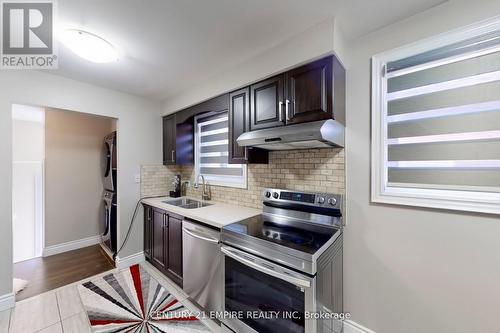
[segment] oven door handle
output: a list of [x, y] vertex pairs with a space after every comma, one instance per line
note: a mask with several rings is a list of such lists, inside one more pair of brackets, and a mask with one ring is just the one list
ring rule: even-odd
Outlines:
[[271, 269], [258, 264], [250, 260], [244, 258], [234, 251], [231, 250], [224, 247], [222, 247], [221, 250], [224, 254], [236, 260], [245, 265], [253, 268], [261, 272], [272, 276], [293, 284], [300, 287], [308, 288], [312, 287], [310, 281], [291, 276], [275, 271]]

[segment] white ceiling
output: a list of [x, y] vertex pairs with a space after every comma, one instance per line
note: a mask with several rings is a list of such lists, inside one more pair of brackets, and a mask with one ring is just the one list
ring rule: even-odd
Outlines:
[[85, 82], [155, 99], [168, 98], [197, 83], [243, 61], [288, 38], [334, 15], [339, 21], [346, 38], [354, 38], [412, 15], [443, 2], [442, 0], [204, 0], [58, 0], [58, 30], [69, 28], [80, 28], [100, 35], [116, 46], [121, 54], [120, 61], [110, 64], [92, 64], [74, 55], [60, 43], [59, 48], [59, 69], [53, 73]]

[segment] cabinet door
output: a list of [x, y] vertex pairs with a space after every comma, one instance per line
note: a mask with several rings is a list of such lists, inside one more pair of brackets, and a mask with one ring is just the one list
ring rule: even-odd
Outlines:
[[153, 231], [152, 238], [152, 262], [157, 268], [161, 270], [165, 270], [165, 239], [164, 235], [166, 226], [166, 216], [165, 212], [161, 210], [153, 209], [153, 223], [152, 227]]
[[175, 153], [170, 155], [175, 155], [175, 163], [178, 165], [193, 165], [194, 161], [194, 119], [192, 118], [182, 123], [176, 125]]
[[182, 220], [171, 215], [169, 215], [168, 230], [168, 244], [167, 248], [168, 250], [168, 263], [167, 270], [170, 274], [170, 278], [178, 284], [182, 286], [182, 280], [183, 270], [182, 261], [183, 257], [182, 248]]
[[[268, 163], [268, 151], [262, 149], [250, 147], [240, 147], [237, 142], [237, 138], [249, 129], [249, 116], [250, 112], [249, 108], [250, 104], [249, 100], [250, 92], [250, 88], [248, 87], [233, 92], [228, 95], [230, 100], [229, 107], [229, 152], [228, 163], [233, 164], [258, 163]], [[221, 159], [220, 163], [224, 163]], [[220, 161], [213, 161], [218, 163]]]
[[176, 149], [176, 122], [175, 115], [171, 115], [163, 118], [163, 165], [169, 165], [177, 163], [175, 157]]
[[286, 95], [285, 106], [286, 120], [287, 124], [293, 124], [328, 119], [333, 119], [332, 94], [333, 94], [332, 77], [332, 65], [333, 57], [330, 56], [294, 69], [286, 73]]
[[281, 126], [285, 124], [283, 115], [284, 77], [283, 75], [278, 75], [250, 86], [250, 100], [251, 104], [250, 109], [250, 122], [249, 131], [253, 130]]
[[230, 101], [229, 108], [229, 155], [228, 162], [230, 163], [241, 164], [246, 163], [246, 148], [239, 146], [236, 140], [242, 134], [246, 132], [248, 126], [249, 106], [249, 87], [230, 93], [229, 97]]
[[152, 250], [152, 208], [149, 206], [144, 206], [144, 250], [145, 256], [147, 260], [151, 260]]

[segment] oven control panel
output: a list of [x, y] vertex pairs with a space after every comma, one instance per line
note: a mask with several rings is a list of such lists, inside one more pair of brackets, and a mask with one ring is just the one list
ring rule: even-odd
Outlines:
[[287, 200], [299, 202], [311, 203], [315, 203], [316, 199], [316, 195], [308, 193], [292, 192], [281, 191], [279, 197], [279, 198], [283, 200]]
[[319, 207], [340, 209], [342, 206], [342, 195], [329, 193], [321, 193], [301, 192], [278, 189], [266, 189], [263, 193], [263, 202], [271, 202], [286, 204], [298, 204]]

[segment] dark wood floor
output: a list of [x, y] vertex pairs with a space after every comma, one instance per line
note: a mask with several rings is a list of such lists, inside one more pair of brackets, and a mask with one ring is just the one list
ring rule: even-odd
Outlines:
[[16, 301], [28, 298], [92, 276], [114, 268], [112, 260], [107, 256], [99, 245], [88, 247], [51, 256], [32, 259], [14, 264], [14, 277], [26, 280], [28, 281], [28, 286], [16, 295]]

